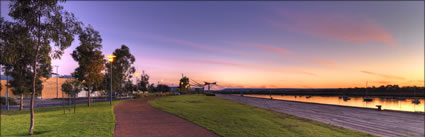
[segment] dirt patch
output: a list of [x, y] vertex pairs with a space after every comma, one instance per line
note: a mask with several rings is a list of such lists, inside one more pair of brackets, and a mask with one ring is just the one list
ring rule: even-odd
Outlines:
[[87, 126], [91, 126], [96, 125], [96, 122], [87, 122], [89, 123], [85, 123], [82, 125]]
[[201, 101], [187, 101], [187, 103], [201, 103]]
[[300, 126], [297, 125], [283, 125], [280, 127], [285, 128], [295, 128]]

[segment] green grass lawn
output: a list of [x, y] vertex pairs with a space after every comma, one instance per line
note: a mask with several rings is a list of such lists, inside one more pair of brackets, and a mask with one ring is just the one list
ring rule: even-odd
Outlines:
[[282, 136], [293, 137], [297, 136], [322, 137], [340, 137], [373, 136], [368, 134], [355, 131], [339, 127], [286, 114], [271, 111], [234, 102], [213, 96], [197, 95], [184, 95], [182, 96], [175, 96], [158, 98], [149, 102], [153, 106], [162, 110], [176, 115], [208, 129], [213, 132], [221, 136], [230, 137], [253, 137], [276, 136]]
[[[113, 107], [110, 106], [109, 102], [104, 102], [100, 103], [93, 103], [91, 107], [87, 107], [87, 104], [83, 104], [77, 105], [76, 113], [73, 113], [73, 109], [69, 112], [67, 109], [65, 115], [62, 106], [58, 107], [51, 107], [35, 108], [35, 125], [34, 136], [67, 136], [90, 137], [95, 136], [104, 137], [113, 136], [115, 124], [115, 116], [113, 111]], [[1, 136], [27, 136], [29, 127], [30, 119], [29, 109], [25, 109], [24, 111], [15, 110], [7, 111], [2, 111], [1, 118]], [[114, 101], [113, 104], [116, 104], [120, 101]]]

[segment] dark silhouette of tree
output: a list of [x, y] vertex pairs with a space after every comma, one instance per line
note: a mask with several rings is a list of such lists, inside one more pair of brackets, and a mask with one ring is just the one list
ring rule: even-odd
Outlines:
[[152, 84], [148, 86], [148, 90], [150, 93], [154, 93], [158, 91], [157, 90], [154, 85], [153, 82]]
[[125, 92], [123, 93], [132, 93], [130, 92], [134, 91], [134, 87], [135, 87], [132, 81], [131, 80], [127, 80], [124, 85], [126, 86], [124, 86], [124, 90]]
[[81, 81], [85, 80], [84, 84], [83, 84], [87, 91], [88, 101], [88, 105], [90, 108], [91, 100], [90, 93], [92, 93], [97, 87], [101, 85], [103, 80], [104, 76], [102, 72], [105, 68], [104, 64], [107, 63], [101, 50], [102, 46], [101, 44], [102, 40], [100, 34], [89, 25], [88, 27], [81, 31], [79, 35], [80, 45], [73, 51], [72, 56], [74, 60], [78, 62], [79, 66], [75, 70], [75, 72], [71, 75]]
[[[39, 70], [51, 70], [51, 58], [60, 58], [65, 49], [69, 47], [74, 39], [73, 37], [76, 32], [79, 25], [73, 14], [64, 10], [62, 6], [58, 4], [58, 1], [48, 0], [44, 1], [28, 0], [12, 0], [9, 6], [10, 10], [9, 15], [19, 24], [26, 28], [28, 30], [29, 38], [33, 43], [27, 50], [31, 50], [32, 62], [32, 73], [33, 71], [32, 82], [33, 88], [30, 105], [30, 123], [29, 134], [32, 135], [34, 130], [34, 100], [36, 93], [36, 81], [40, 78], [38, 75]], [[5, 45], [4, 49], [14, 48]], [[9, 53], [13, 55], [20, 51]], [[47, 64], [47, 66], [43, 66], [39, 64]], [[8, 58], [12, 58], [9, 55]]]
[[[114, 57], [115, 56], [113, 63], [112, 61], [112, 75], [113, 73], [112, 79], [113, 91], [118, 92], [120, 95], [127, 91], [122, 87], [125, 86], [125, 81], [126, 81], [132, 78], [133, 73], [135, 72], [135, 68], [131, 65], [135, 62], [135, 58], [130, 52], [130, 50], [126, 45], [122, 45], [121, 48], [117, 49], [113, 52]], [[106, 68], [106, 78], [103, 80], [106, 80], [106, 87], [110, 87], [110, 75], [111, 71], [110, 62], [109, 62], [105, 64]]]
[[142, 72], [140, 83], [139, 81], [138, 86], [139, 90], [144, 91], [148, 91], [149, 81], [149, 75], [147, 74], [143, 71], [143, 74]]
[[188, 78], [185, 76], [181, 78], [179, 84], [179, 90], [182, 92], [187, 92], [190, 88], [189, 82], [189, 78]]
[[157, 90], [161, 92], [170, 92], [171, 90], [171, 88], [167, 85], [163, 84], [159, 84], [158, 86], [157, 84]]

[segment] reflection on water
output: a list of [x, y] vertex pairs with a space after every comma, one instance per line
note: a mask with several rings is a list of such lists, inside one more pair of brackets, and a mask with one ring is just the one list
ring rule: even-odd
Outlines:
[[[377, 97], [367, 97], [373, 100], [365, 102], [363, 97], [351, 97], [325, 96], [305, 96], [283, 95], [272, 95], [271, 98], [279, 100], [283, 100], [303, 102], [317, 103], [322, 104], [328, 104], [346, 106], [358, 107], [373, 108], [377, 109], [377, 105], [381, 105], [383, 110], [409, 111], [410, 112], [424, 112], [424, 104], [425, 100], [423, 98], [419, 99], [414, 99], [408, 98], [402, 100], [398, 99], [383, 98]], [[249, 95], [245, 94], [244, 96], [250, 97], [265, 98], [270, 98], [270, 95]], [[413, 104], [414, 100], [418, 100], [420, 101]]]

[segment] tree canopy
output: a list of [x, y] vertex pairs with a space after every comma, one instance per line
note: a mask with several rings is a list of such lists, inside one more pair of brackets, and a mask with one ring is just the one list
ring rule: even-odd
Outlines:
[[179, 90], [183, 92], [188, 91], [190, 88], [189, 82], [189, 78], [185, 76], [184, 76], [180, 79], [179, 86]]
[[[130, 49], [125, 45], [122, 45], [121, 48], [116, 49], [113, 53], [113, 55], [117, 57], [115, 57], [113, 62], [112, 63], [112, 79], [113, 91], [120, 93], [126, 92], [123, 89], [124, 85], [125, 87], [125, 82], [130, 79], [135, 71], [135, 70], [134, 66], [132, 66], [135, 61], [135, 57], [130, 53]], [[105, 64], [106, 68], [106, 76], [104, 80], [108, 82], [104, 83], [109, 86], [106, 87], [110, 87], [110, 79], [111, 67], [110, 69], [111, 62], [109, 62]]]
[[164, 92], [170, 92], [171, 90], [171, 88], [167, 85], [163, 84], [159, 84], [158, 86], [157, 84], [157, 91]]
[[73, 80], [68, 80], [66, 81], [61, 85], [62, 89], [63, 92], [69, 95], [75, 96], [77, 94], [82, 91], [82, 82], [78, 81], [80, 80], [75, 79]]
[[83, 30], [79, 34], [80, 45], [73, 51], [72, 56], [74, 60], [78, 62], [79, 66], [77, 67], [72, 75], [76, 78], [81, 81], [85, 80], [84, 85], [88, 92], [88, 106], [90, 106], [90, 93], [99, 87], [102, 83], [104, 76], [102, 72], [105, 68], [104, 64], [107, 63], [101, 50], [102, 46], [101, 44], [102, 40], [99, 32], [95, 30], [90, 25]]
[[139, 90], [144, 91], [148, 91], [149, 81], [149, 75], [147, 74], [143, 71], [142, 75], [140, 77], [141, 79], [139, 83], [138, 82], [138, 86]]

